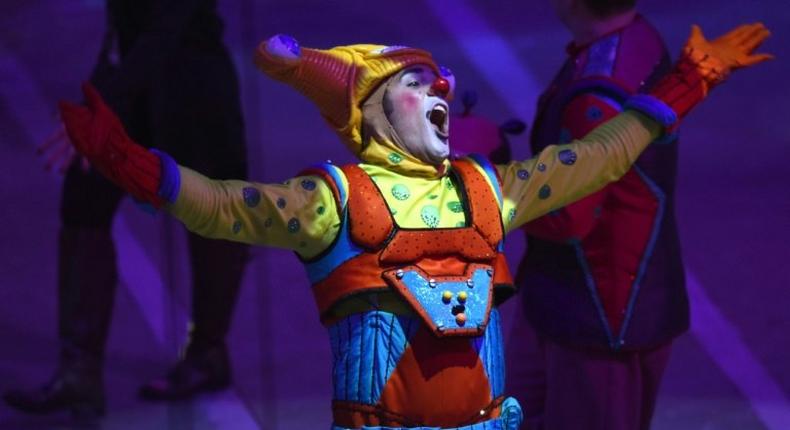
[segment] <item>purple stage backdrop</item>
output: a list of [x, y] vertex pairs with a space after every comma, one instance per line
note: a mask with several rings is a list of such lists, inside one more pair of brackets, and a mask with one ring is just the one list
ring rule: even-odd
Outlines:
[[[786, 78], [790, 70], [790, 8], [785, 0], [641, 0], [641, 9], [664, 35], [672, 53], [677, 53], [693, 22], [701, 25], [709, 35], [716, 35], [741, 22], [762, 21], [775, 33], [763, 49], [777, 55], [777, 60], [736, 76], [693, 113], [683, 128], [677, 209], [693, 314], [693, 329], [676, 342], [655, 416], [655, 429], [790, 429], [790, 163], [790, 93]], [[107, 353], [106, 381], [109, 392], [109, 413], [100, 426], [107, 429], [325, 429], [330, 425], [330, 349], [324, 329], [319, 324], [306, 277], [291, 253], [257, 248], [247, 272], [230, 339], [236, 383], [232, 390], [186, 403], [150, 406], [135, 399], [137, 384], [162, 372], [175, 359], [184, 336], [189, 305], [189, 280], [184, 234], [179, 225], [161, 215], [148, 215], [126, 200], [113, 228], [118, 244], [121, 278]], [[318, 47], [364, 42], [425, 47], [457, 74], [459, 90], [474, 89], [480, 97], [476, 112], [502, 121], [515, 116], [531, 121], [537, 94], [563, 60], [568, 34], [554, 16], [548, 0], [513, 1], [439, 0], [363, 1], [293, 0], [285, 1], [220, 0], [226, 38], [241, 78], [252, 180], [282, 181], [310, 163], [328, 159], [341, 163], [351, 159], [309, 103], [289, 88], [264, 78], [252, 65], [251, 54], [258, 41], [278, 32], [293, 35], [303, 46]], [[56, 364], [56, 245], [61, 176], [45, 172], [34, 150], [55, 128], [54, 105], [58, 99], [79, 100], [79, 83], [85, 79], [96, 57], [104, 26], [103, 0], [3, 0], [0, 9], [0, 202], [0, 391], [45, 380]], [[42, 429], [70, 427], [65, 417], [34, 418], [21, 415], [0, 404], [0, 429]], [[514, 234], [508, 242], [511, 264], [523, 253], [523, 239]], [[516, 157], [528, 156], [526, 137], [512, 139]], [[517, 310], [512, 302], [504, 307], [506, 327]]]

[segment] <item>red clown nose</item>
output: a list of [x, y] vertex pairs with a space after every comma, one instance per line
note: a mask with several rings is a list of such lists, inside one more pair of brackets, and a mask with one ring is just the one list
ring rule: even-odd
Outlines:
[[435, 95], [445, 99], [450, 91], [450, 84], [448, 80], [439, 76], [433, 83], [430, 88], [431, 92]]

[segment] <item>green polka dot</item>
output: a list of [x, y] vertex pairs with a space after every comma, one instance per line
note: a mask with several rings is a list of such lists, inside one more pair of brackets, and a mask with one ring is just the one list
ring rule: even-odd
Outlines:
[[463, 212], [463, 205], [458, 201], [452, 201], [447, 203], [447, 206], [450, 211], [454, 213], [459, 213]]
[[511, 208], [508, 215], [509, 221], [513, 221], [516, 215], [516, 212], [515, 208]]
[[390, 212], [392, 215], [396, 215], [398, 212], [396, 209], [392, 208], [390, 208]]
[[454, 187], [454, 186], [451, 179], [448, 177], [446, 177], [445, 180], [445, 185], [448, 190], [452, 190]]
[[410, 191], [406, 185], [400, 184], [395, 184], [391, 189], [391, 193], [396, 199], [401, 201], [406, 200], [410, 197]]
[[433, 200], [439, 197], [437, 196], [439, 195], [434, 194], [428, 196], [428, 199]]
[[455, 224], [455, 227], [465, 227], [465, 225], [466, 225], [464, 221], [460, 221]]
[[320, 206], [316, 209], [316, 213], [319, 215], [323, 215], [325, 212], [325, 208], [324, 206]]
[[391, 163], [395, 164], [399, 164], [403, 159], [403, 158], [400, 154], [393, 152], [388, 155], [388, 158]]
[[433, 228], [438, 227], [439, 223], [439, 211], [437, 207], [431, 205], [427, 205], [422, 208], [420, 213], [422, 220], [428, 227]]

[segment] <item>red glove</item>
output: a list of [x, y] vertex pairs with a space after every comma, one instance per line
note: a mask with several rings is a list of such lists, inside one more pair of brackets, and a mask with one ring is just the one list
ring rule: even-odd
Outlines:
[[119, 119], [105, 103], [95, 88], [87, 82], [82, 87], [87, 106], [79, 105], [67, 102], [60, 102], [59, 106], [62, 118], [68, 134], [77, 151], [84, 155], [99, 172], [133, 196], [137, 200], [149, 203], [158, 209], [164, 201], [157, 193], [161, 180], [161, 162], [159, 157], [133, 141], [126, 133]]
[[738, 27], [734, 30], [712, 41], [706, 40], [700, 28], [694, 24], [691, 34], [682, 51], [680, 58], [671, 73], [658, 82], [650, 94], [666, 103], [677, 115], [679, 119], [684, 117], [693, 107], [700, 103], [714, 86], [724, 81], [731, 71], [756, 64], [774, 58], [768, 54], [751, 54], [771, 34], [761, 22]]

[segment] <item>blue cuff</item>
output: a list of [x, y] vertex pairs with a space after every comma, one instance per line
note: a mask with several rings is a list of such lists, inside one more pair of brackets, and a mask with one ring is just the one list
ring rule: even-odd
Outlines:
[[164, 152], [154, 149], [149, 150], [160, 158], [162, 171], [161, 180], [157, 195], [169, 203], [175, 203], [179, 194], [181, 182], [180, 173], [178, 166], [174, 159]]
[[635, 110], [649, 117], [659, 123], [665, 128], [670, 128], [676, 124], [678, 120], [676, 113], [666, 104], [654, 96], [643, 94], [639, 94], [631, 97], [624, 104], [625, 109]]

